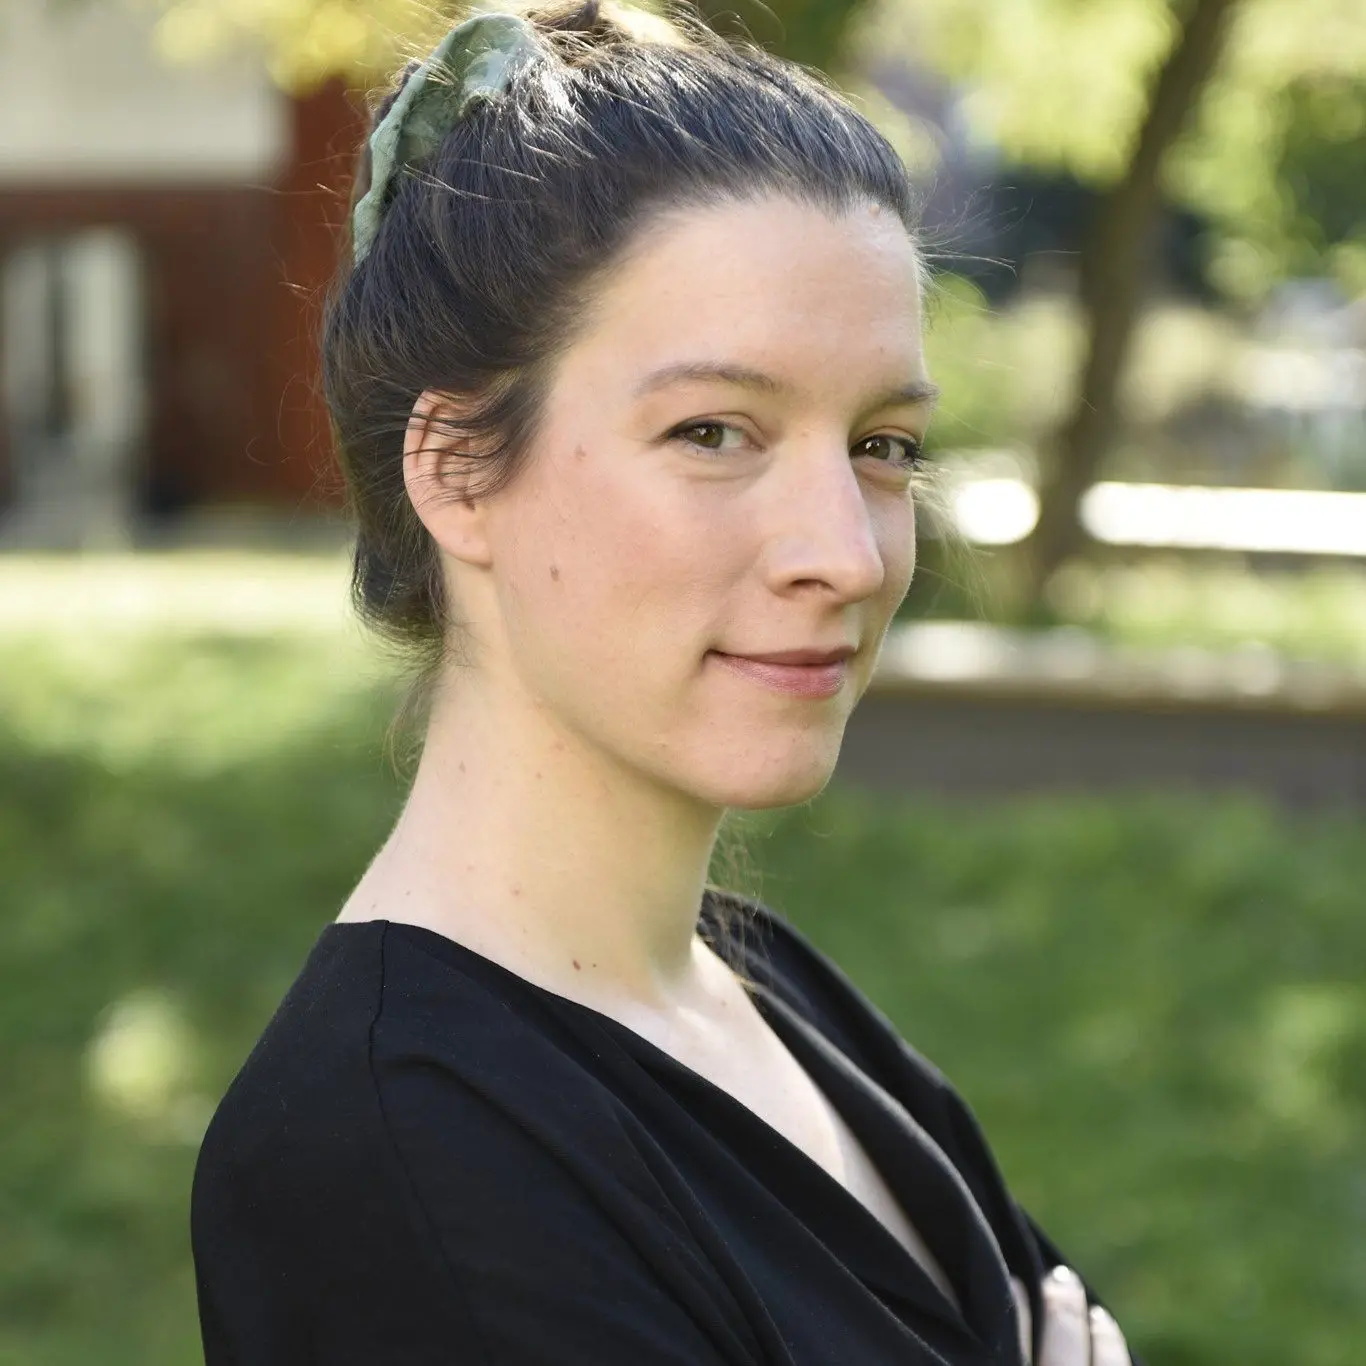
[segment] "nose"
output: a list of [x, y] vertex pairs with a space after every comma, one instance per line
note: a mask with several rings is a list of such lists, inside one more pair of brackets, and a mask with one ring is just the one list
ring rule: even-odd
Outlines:
[[771, 587], [777, 592], [790, 591], [793, 585], [819, 585], [830, 597], [843, 602], [856, 602], [874, 596], [884, 585], [887, 570], [878, 534], [909, 534], [897, 518], [908, 521], [912, 515], [909, 493], [903, 492], [904, 512], [896, 505], [898, 494], [891, 489], [875, 490], [860, 477], [853, 458], [839, 441], [822, 440], [776, 464], [785, 474], [777, 480], [765, 549], [765, 565]]

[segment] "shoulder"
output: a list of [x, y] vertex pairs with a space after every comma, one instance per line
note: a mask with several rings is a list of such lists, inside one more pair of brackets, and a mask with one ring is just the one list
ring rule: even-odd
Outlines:
[[584, 1065], [592, 1049], [528, 991], [519, 1000], [518, 979], [471, 954], [434, 957], [407, 928], [384, 920], [327, 925], [220, 1101], [200, 1147], [202, 1173], [226, 1168], [263, 1183], [292, 1182], [294, 1192], [336, 1181], [346, 1166], [375, 1173], [374, 1153], [438, 1130], [444, 1153], [498, 1161], [507, 1150], [509, 1135], [497, 1129], [500, 1121], [523, 1135], [546, 1133], [571, 1115], [580, 1126], [612, 1118], [605, 1093], [598, 1101]]
[[377, 1113], [364, 1113], [369, 1035], [382, 1001], [382, 960], [378, 935], [334, 936], [326, 930], [316, 940], [299, 971], [223, 1094], [202, 1140], [196, 1175], [197, 1184], [230, 1171], [266, 1182], [278, 1168], [283, 1154], [312, 1147], [323, 1134], [342, 1135], [348, 1145], [376, 1132]]
[[[707, 1362], [712, 1347], [678, 1305], [695, 1279], [677, 1228], [607, 1091], [577, 1061], [573, 1040], [556, 1036], [554, 1022], [526, 1017], [517, 1000], [374, 922], [323, 935], [218, 1108], [200, 1149], [192, 1203], [192, 1235], [205, 1331], [235, 1344], [260, 1331], [294, 1351], [296, 1328], [383, 1353], [398, 1339], [424, 1332], [462, 1360], [594, 1362]], [[258, 1353], [254, 1360], [298, 1359]]]
[[398, 1342], [417, 1324], [436, 1335], [458, 1339], [469, 1331], [440, 1261], [426, 1241], [415, 1235], [402, 1169], [393, 1152], [370, 1068], [370, 1041], [383, 1001], [382, 941], [377, 928], [354, 925], [343, 936], [324, 931], [219, 1102], [200, 1144], [191, 1188], [190, 1233], [206, 1362], [249, 1360], [272, 1364], [312, 1358], [329, 1347], [335, 1325], [346, 1322], [357, 1341]]

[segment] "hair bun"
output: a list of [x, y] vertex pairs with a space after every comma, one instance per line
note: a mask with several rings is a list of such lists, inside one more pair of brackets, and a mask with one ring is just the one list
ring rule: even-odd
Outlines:
[[545, 32], [569, 32], [599, 38], [610, 35], [607, 31], [615, 27], [603, 14], [601, 0], [559, 0], [559, 3], [539, 4], [530, 9], [526, 16], [537, 28]]
[[[574, 53], [587, 49], [644, 43], [664, 43], [674, 45], [689, 45], [692, 25], [686, 28], [679, 22], [652, 11], [616, 0], [532, 0], [528, 3], [511, 3], [506, 6], [508, 11], [520, 14], [551, 42], [567, 60], [573, 60]], [[686, 24], [688, 15], [679, 17]]]

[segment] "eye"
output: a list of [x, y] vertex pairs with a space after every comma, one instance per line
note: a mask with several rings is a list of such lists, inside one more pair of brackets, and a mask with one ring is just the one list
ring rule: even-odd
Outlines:
[[[740, 427], [714, 420], [705, 420], [686, 424], [672, 430], [669, 434], [670, 439], [680, 439], [709, 454], [718, 454], [746, 441], [746, 435]], [[739, 438], [739, 442], [726, 443], [726, 434], [733, 434]]]
[[921, 443], [915, 438], [891, 434], [878, 434], [863, 439], [854, 445], [854, 453], [872, 455], [886, 464], [911, 470], [918, 469], [924, 461]]

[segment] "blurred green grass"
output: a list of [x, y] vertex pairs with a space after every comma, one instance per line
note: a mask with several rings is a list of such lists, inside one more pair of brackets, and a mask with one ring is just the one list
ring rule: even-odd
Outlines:
[[[888, 800], [833, 788], [808, 808], [744, 817], [763, 896], [812, 936], [958, 1086], [978, 1113], [1016, 1192], [1113, 1305], [1151, 1366], [1348, 1366], [1366, 1339], [1366, 848], [1361, 819], [1337, 814], [1294, 823], [1254, 803], [1225, 799], [1043, 800], [990, 805]], [[353, 634], [88, 629], [0, 635], [0, 854], [5, 912], [0, 948], [0, 1077], [8, 1120], [0, 1131], [0, 1362], [5, 1366], [184, 1366], [201, 1359], [188, 1242], [187, 1196], [198, 1136], [210, 1110], [397, 813], [401, 786], [380, 752], [395, 687]]]

